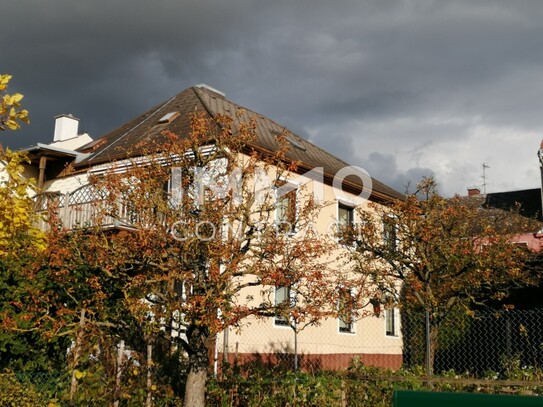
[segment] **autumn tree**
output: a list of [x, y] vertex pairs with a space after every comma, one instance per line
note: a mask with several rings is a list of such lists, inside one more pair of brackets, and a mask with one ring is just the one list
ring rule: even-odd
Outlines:
[[[23, 152], [14, 152], [0, 147], [0, 249], [0, 257], [18, 251], [27, 244], [34, 245], [38, 250], [41, 246], [41, 234], [34, 226], [35, 215], [32, 209], [33, 205], [30, 194], [34, 189], [34, 182], [24, 175], [24, 165], [28, 160]], [[0, 131], [9, 130], [17, 130], [20, 126], [20, 122], [28, 122], [28, 111], [21, 108], [20, 102], [24, 98], [20, 93], [9, 94], [7, 89], [12, 76], [0, 73]]]
[[[85, 253], [97, 276], [115, 276], [115, 281], [122, 282], [123, 309], [138, 322], [146, 343], [148, 405], [155, 387], [151, 373], [157, 350], [179, 357], [182, 351], [188, 355], [188, 373], [185, 390], [185, 406], [205, 406], [205, 388], [216, 334], [231, 326], [242, 326], [247, 317], [265, 318], [279, 314], [288, 319], [298, 331], [308, 324], [316, 324], [323, 318], [337, 314], [338, 284], [345, 284], [344, 277], [332, 271], [329, 255], [337, 242], [313, 233], [310, 226], [315, 220], [323, 203], [315, 202], [310, 191], [300, 187], [295, 194], [281, 188], [296, 171], [297, 164], [286, 159], [287, 143], [282, 135], [277, 136], [277, 147], [273, 152], [255, 148], [256, 128], [254, 122], [242, 122], [239, 117], [219, 116], [212, 120], [200, 115], [193, 115], [190, 133], [179, 135], [166, 132], [161, 140], [136, 146], [138, 153], [126, 152], [130, 158], [112, 165], [104, 174], [95, 176], [91, 180], [96, 196], [91, 225], [109, 225], [109, 227], [83, 227], [81, 232], [87, 235], [84, 247], [63, 243], [53, 245], [62, 251], [58, 258], [72, 258], [70, 252]], [[289, 287], [295, 295], [295, 304], [277, 304], [272, 300], [275, 287]], [[72, 240], [73, 232], [61, 229], [65, 239]], [[282, 195], [296, 200], [295, 207], [283, 200]], [[276, 218], [279, 211], [284, 215], [279, 223]]]
[[33, 208], [33, 202], [29, 195], [34, 189], [33, 181], [24, 176], [24, 164], [26, 160], [24, 154], [7, 150], [0, 150], [0, 161], [4, 168], [0, 173], [0, 324], [1, 331], [0, 345], [3, 350], [0, 354], [0, 367], [9, 367], [23, 370], [32, 368], [37, 370], [58, 364], [63, 358], [56, 358], [65, 351], [55, 352], [58, 343], [45, 343], [32, 325], [23, 309], [28, 293], [26, 289], [32, 282], [26, 274], [38, 255], [45, 250], [45, 235], [35, 227], [38, 217]]
[[[40, 336], [32, 327], [22, 309], [27, 293], [25, 288], [29, 283], [26, 278], [25, 271], [33, 262], [37, 254], [45, 249], [45, 235], [35, 226], [38, 216], [33, 209], [34, 204], [30, 196], [35, 190], [34, 181], [25, 174], [25, 164], [29, 163], [25, 154], [0, 147], [0, 333], [0, 347], [2, 351], [0, 355], [0, 367], [8, 367], [20, 369], [41, 369], [54, 364], [57, 343], [46, 344], [41, 340]], [[7, 90], [11, 75], [0, 75], [0, 131], [17, 130], [22, 122], [28, 123], [28, 112], [21, 108], [22, 95], [18, 93], [10, 95]]]
[[440, 324], [452, 311], [460, 309], [468, 312], [473, 306], [504, 297], [511, 288], [532, 283], [532, 277], [523, 267], [524, 251], [511, 242], [514, 234], [535, 228], [532, 222], [528, 222], [521, 217], [502, 211], [483, 209], [480, 205], [467, 198], [456, 196], [450, 199], [445, 199], [437, 193], [435, 180], [426, 178], [419, 184], [417, 193], [410, 195], [390, 206], [371, 205], [373, 210], [360, 212], [361, 221], [356, 230], [346, 237], [352, 244], [351, 259], [357, 264], [356, 268], [366, 279], [368, 269], [372, 279], [389, 301], [399, 301], [403, 292], [403, 307], [416, 306], [427, 312], [430, 335], [430, 348], [428, 366], [432, 368]]

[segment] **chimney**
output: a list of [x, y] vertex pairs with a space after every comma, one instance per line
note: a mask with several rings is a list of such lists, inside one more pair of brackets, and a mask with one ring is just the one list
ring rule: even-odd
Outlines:
[[60, 115], [55, 117], [54, 142], [58, 142], [73, 138], [78, 136], [78, 131], [79, 119], [75, 117], [70, 114], [66, 115]]
[[471, 188], [468, 188], [468, 196], [475, 196], [480, 195], [480, 189], [475, 187]]

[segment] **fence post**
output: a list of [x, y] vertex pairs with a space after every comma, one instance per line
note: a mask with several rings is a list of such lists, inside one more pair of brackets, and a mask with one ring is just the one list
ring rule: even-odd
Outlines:
[[430, 327], [430, 318], [429, 311], [427, 308], [425, 311], [425, 331], [426, 353], [426, 368], [427, 376], [431, 376], [432, 374], [431, 352], [432, 352], [431, 348]]
[[511, 336], [512, 332], [511, 327], [511, 321], [509, 315], [507, 315], [505, 320], [506, 334], [506, 353], [508, 362], [510, 362], [511, 354], [511, 349], [512, 345], [511, 340]]
[[296, 327], [292, 330], [294, 330], [294, 370], [297, 371], [298, 371], [298, 332], [296, 328]]
[[153, 346], [151, 342], [151, 338], [149, 334], [146, 339], [147, 345], [147, 362], [146, 360], [147, 376], [146, 385], [147, 395], [145, 405], [145, 407], [152, 407], [152, 369], [153, 363], [152, 356]]

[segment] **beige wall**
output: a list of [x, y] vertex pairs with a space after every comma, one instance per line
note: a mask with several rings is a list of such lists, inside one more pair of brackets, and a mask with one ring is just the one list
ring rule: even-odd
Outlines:
[[[360, 312], [364, 316], [354, 323], [353, 333], [344, 333], [339, 331], [339, 322], [337, 318], [326, 319], [318, 326], [309, 326], [298, 334], [298, 354], [338, 355], [343, 354], [402, 355], [402, 341], [399, 311], [395, 311], [396, 325], [396, 336], [386, 336], [384, 309], [380, 316], [375, 316], [371, 307]], [[221, 353], [226, 345], [227, 353], [246, 354], [292, 353], [294, 348], [294, 331], [289, 327], [275, 325], [273, 317], [258, 319], [252, 317], [246, 319], [243, 328], [238, 331], [230, 329], [227, 335], [220, 335], [217, 341], [217, 347]], [[315, 230], [323, 236], [333, 236], [334, 224], [338, 219], [338, 202], [371, 211], [366, 200], [349, 193], [334, 189], [329, 185], [318, 185], [316, 181], [311, 180], [303, 185], [303, 192], [299, 194], [301, 200], [305, 194], [314, 192], [316, 188], [323, 187], [324, 193], [323, 206], [315, 224]], [[262, 299], [260, 295], [261, 288], [250, 288], [240, 293], [240, 297], [253, 296], [255, 304]], [[342, 272], [349, 273], [349, 266], [337, 260], [332, 267], [341, 268]], [[335, 252], [329, 254], [334, 257], [346, 249], [338, 244]], [[293, 179], [303, 182], [296, 174], [290, 174], [289, 181]], [[267, 287], [272, 293], [269, 299], [273, 300], [273, 287]], [[354, 221], [358, 221], [356, 211]], [[335, 303], [329, 306], [336, 307]]]

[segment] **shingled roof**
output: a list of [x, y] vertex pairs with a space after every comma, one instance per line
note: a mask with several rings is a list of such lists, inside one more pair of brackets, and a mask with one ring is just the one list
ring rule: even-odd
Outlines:
[[[227, 100], [223, 94], [208, 87], [199, 85], [187, 89], [161, 104], [144, 113], [102, 137], [82, 147], [78, 151], [91, 154], [76, 164], [76, 168], [82, 169], [92, 166], [126, 158], [129, 150], [133, 155], [138, 153], [133, 149], [143, 141], [161, 142], [163, 131], [168, 130], [181, 136], [190, 132], [190, 114], [202, 112], [212, 120], [219, 115], [235, 116], [236, 112], [243, 111], [237, 121], [244, 122], [254, 119], [256, 123], [257, 139], [254, 147], [274, 151], [278, 146], [276, 135], [285, 132], [291, 145], [287, 158], [301, 162], [300, 170], [306, 170], [317, 167], [324, 167], [325, 181], [331, 181], [336, 173], [349, 164], [343, 161], [266, 117]], [[370, 199], [378, 201], [389, 201], [395, 199], [403, 199], [404, 195], [389, 187], [372, 177], [372, 194]], [[345, 180], [355, 189], [363, 187], [357, 177]], [[159, 124], [159, 120], [169, 113], [179, 112], [173, 119]]]

